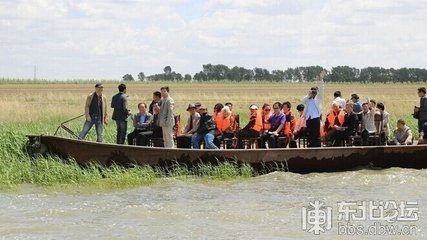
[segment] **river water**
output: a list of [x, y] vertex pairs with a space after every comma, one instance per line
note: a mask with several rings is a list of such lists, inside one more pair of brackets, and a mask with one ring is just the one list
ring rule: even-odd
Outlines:
[[[303, 175], [291, 173], [277, 172], [252, 178], [223, 181], [196, 179], [166, 179], [156, 184], [138, 188], [105, 192], [54, 192], [23, 185], [18, 191], [1, 193], [0, 198], [0, 239], [379, 239], [427, 239], [427, 170], [418, 170], [393, 168], [384, 170], [363, 170], [335, 173], [316, 173]], [[389, 203], [385, 209], [387, 214], [379, 215], [374, 210], [371, 215], [361, 210], [371, 203], [380, 206]], [[365, 220], [351, 219], [345, 222], [344, 209], [356, 212], [354, 216], [365, 217]], [[400, 220], [396, 218], [387, 220], [383, 217], [393, 215], [393, 210], [407, 217]], [[404, 232], [386, 232], [384, 228], [392, 226], [408, 230]], [[313, 218], [321, 213], [331, 218]], [[392, 203], [403, 204], [403, 208], [394, 208]], [[364, 228], [361, 232], [357, 235], [355, 229]], [[331, 225], [319, 223], [323, 220]], [[317, 206], [316, 211], [311, 204]]]

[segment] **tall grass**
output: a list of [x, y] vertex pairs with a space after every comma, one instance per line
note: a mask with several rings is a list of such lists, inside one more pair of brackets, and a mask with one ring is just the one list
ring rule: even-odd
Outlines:
[[[66, 160], [53, 156], [34, 156], [30, 155], [26, 148], [26, 139], [25, 134], [32, 133], [45, 133], [49, 134], [55, 128], [47, 121], [44, 123], [32, 123], [28, 124], [18, 123], [0, 123], [0, 190], [13, 189], [22, 184], [33, 184], [44, 187], [62, 188], [86, 188], [99, 190], [102, 189], [111, 189], [143, 186], [155, 183], [169, 177], [188, 178], [198, 178], [224, 180], [241, 177], [249, 177], [254, 175], [255, 173], [251, 167], [247, 165], [240, 166], [235, 163], [221, 163], [217, 165], [200, 165], [190, 169], [184, 166], [176, 165], [169, 169], [161, 169], [157, 167], [143, 166], [135, 166], [131, 168], [124, 168], [119, 166], [105, 167], [94, 165], [83, 168], [70, 159]], [[113, 138], [112, 134], [109, 138]]]

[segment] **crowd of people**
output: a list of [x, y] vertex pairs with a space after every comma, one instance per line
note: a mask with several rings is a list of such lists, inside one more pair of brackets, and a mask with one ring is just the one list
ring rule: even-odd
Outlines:
[[[307, 147], [366, 145], [408, 145], [413, 144], [414, 135], [403, 119], [398, 119], [394, 131], [390, 133], [390, 115], [385, 109], [384, 104], [371, 99], [366, 102], [362, 102], [357, 94], [352, 94], [348, 101], [343, 98], [340, 91], [335, 91], [334, 96], [326, 115], [322, 117], [325, 73], [323, 70], [319, 75], [318, 85], [310, 89], [306, 96], [301, 99], [301, 103], [296, 108], [298, 114], [294, 115], [290, 101], [276, 102], [271, 105], [265, 102], [260, 108], [255, 104], [249, 105], [249, 120], [245, 126], [240, 126], [239, 114], [234, 113], [232, 103], [216, 103], [211, 115], [206, 106], [198, 102], [188, 104], [187, 110], [189, 114], [184, 128], [181, 129], [181, 116], [174, 114], [175, 102], [169, 94], [169, 87], [163, 87], [158, 91], [153, 92], [152, 101], [148, 107], [144, 102], [138, 103], [138, 112], [132, 115], [130, 111], [126, 94], [126, 85], [121, 83], [118, 87], [118, 93], [113, 96], [110, 105], [113, 110], [112, 119], [116, 122], [117, 130], [116, 144], [124, 144], [126, 140], [129, 145], [152, 146], [171, 148], [189, 148], [198, 149], [202, 146], [208, 149], [231, 148], [276, 148], [297, 147], [297, 140], [302, 139], [307, 142]], [[94, 86], [96, 90], [86, 98], [85, 109], [85, 121], [79, 138], [84, 139], [94, 124], [98, 142], [103, 142], [103, 125], [107, 123], [107, 100], [103, 94], [103, 86], [100, 82]], [[420, 99], [420, 105], [415, 107], [413, 115], [418, 121], [419, 143], [424, 143], [427, 138], [427, 106], [426, 88], [422, 87], [417, 89]], [[130, 117], [132, 121], [134, 130], [128, 134], [128, 128], [127, 121]]]

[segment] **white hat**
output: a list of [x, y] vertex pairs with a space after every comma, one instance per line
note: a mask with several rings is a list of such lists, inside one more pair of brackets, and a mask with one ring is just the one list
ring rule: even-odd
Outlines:
[[252, 106], [251, 104], [249, 108], [254, 110], [258, 110], [258, 106], [254, 104], [252, 104]]

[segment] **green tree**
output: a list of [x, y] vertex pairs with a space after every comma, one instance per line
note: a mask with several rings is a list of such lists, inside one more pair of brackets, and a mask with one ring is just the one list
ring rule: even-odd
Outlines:
[[348, 82], [357, 81], [359, 78], [360, 74], [360, 70], [353, 67], [354, 68], [347, 66], [336, 66], [338, 67], [334, 67], [331, 69], [331, 73], [329, 77], [329, 80], [335, 82]]
[[285, 77], [285, 72], [282, 70], [273, 70], [271, 74], [271, 80], [279, 82], [280, 81], [284, 81]]
[[185, 74], [184, 76], [184, 80], [187, 81], [191, 81], [192, 80], [192, 76], [189, 74]]
[[141, 81], [144, 81], [146, 77], [144, 73], [142, 72], [141, 71], [138, 75], [138, 79]]
[[197, 81], [205, 81], [207, 80], [207, 76], [205, 72], [201, 71], [200, 72], [195, 74], [193, 79]]
[[134, 79], [132, 75], [130, 74], [126, 74], [121, 78], [125, 81], [134, 81]]

